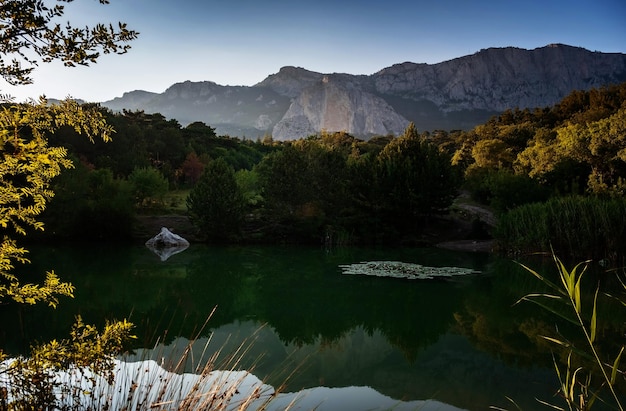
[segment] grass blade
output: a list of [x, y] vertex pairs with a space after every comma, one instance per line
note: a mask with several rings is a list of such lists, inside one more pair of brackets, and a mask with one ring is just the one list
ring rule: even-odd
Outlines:
[[594, 297], [593, 308], [590, 327], [590, 339], [592, 343], [594, 342], [596, 338], [597, 328], [597, 301], [598, 293], [599, 289], [596, 289], [595, 295]]
[[612, 369], [611, 377], [610, 381], [611, 385], [615, 384], [616, 379], [619, 368], [619, 364], [621, 360], [621, 357], [624, 351], [625, 347], [623, 345], [616, 359], [613, 364]]

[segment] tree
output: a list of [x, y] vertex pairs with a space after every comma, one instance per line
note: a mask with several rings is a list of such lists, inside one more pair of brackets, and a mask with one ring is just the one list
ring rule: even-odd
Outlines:
[[[38, 103], [18, 104], [3, 107], [0, 113], [0, 154], [3, 158], [0, 168], [0, 227], [4, 236], [0, 248], [0, 301], [7, 297], [18, 301], [32, 304], [42, 300], [53, 306], [58, 303], [57, 295], [72, 295], [73, 288], [70, 284], [61, 283], [54, 272], [48, 273], [45, 283], [40, 286], [29, 284], [23, 285], [11, 272], [14, 262], [26, 262], [25, 249], [18, 247], [11, 234], [25, 235], [28, 228], [43, 230], [43, 225], [37, 218], [42, 212], [54, 194], [50, 188], [50, 181], [60, 174], [61, 170], [72, 166], [63, 147], [48, 147], [47, 137], [67, 125], [80, 134], [86, 134], [91, 141], [97, 136], [108, 142], [113, 131], [97, 107], [82, 107], [73, 101], [67, 100], [58, 105], [49, 106], [43, 97]], [[101, 53], [122, 53], [128, 50], [127, 42], [135, 39], [138, 33], [127, 29], [125, 24], [119, 23], [118, 31], [100, 24], [93, 28], [76, 29], [68, 23], [64, 28], [52, 21], [64, 14], [64, 5], [49, 7], [41, 0], [4, 1], [0, 7], [0, 75], [10, 84], [26, 84], [31, 82], [30, 75], [38, 63], [38, 58], [45, 62], [61, 59], [68, 67], [77, 64], [87, 65], [96, 61]], [[12, 63], [7, 63], [6, 58], [12, 58]], [[108, 0], [100, 0], [103, 5]]]
[[[14, 264], [28, 262], [25, 248], [18, 247], [15, 237], [28, 234], [30, 230], [44, 230], [39, 217], [54, 194], [49, 184], [62, 170], [72, 166], [65, 148], [48, 146], [48, 137], [64, 127], [69, 127], [93, 140], [96, 135], [107, 141], [113, 131], [97, 107], [81, 106], [70, 100], [51, 106], [42, 98], [38, 103], [3, 105], [0, 110], [0, 237], [0, 303], [10, 299], [20, 303], [32, 304], [43, 302], [56, 307], [59, 296], [72, 296], [74, 288], [71, 284], [62, 282], [53, 271], [47, 273], [43, 284], [23, 284], [13, 272]], [[121, 22], [118, 30], [100, 24], [93, 28], [78, 29], [68, 24], [63, 28], [52, 20], [63, 16], [64, 6], [47, 7], [43, 0], [8, 0], [0, 2], [0, 76], [11, 84], [26, 84], [32, 81], [30, 75], [40, 60], [46, 62], [61, 60], [68, 66], [87, 65], [96, 61], [101, 53], [122, 53], [128, 50], [127, 42], [135, 38], [138, 33], [128, 30]], [[39, 409], [55, 408], [55, 397], [49, 395], [56, 379], [51, 369], [87, 366], [97, 372], [110, 365], [120, 350], [117, 344], [109, 343], [126, 341], [130, 336], [131, 324], [125, 322], [105, 327], [104, 335], [97, 332], [83, 333], [84, 327], [81, 321], [77, 321], [78, 332], [71, 342], [51, 342], [49, 347], [42, 350], [34, 349], [31, 358], [11, 362], [2, 369], [3, 374], [18, 382], [26, 369], [35, 371], [28, 378], [35, 386], [25, 386], [24, 397], [14, 399], [17, 404], [8, 404], [9, 408]], [[75, 341], [83, 349], [73, 358], [72, 345]], [[43, 353], [54, 354], [53, 362], [40, 360]], [[0, 364], [6, 358], [0, 348]], [[7, 406], [4, 395], [2, 405]], [[109, 0], [99, 0], [105, 5]], [[68, 3], [73, 0], [61, 0]]]
[[327, 230], [341, 224], [341, 215], [346, 209], [349, 199], [347, 188], [348, 169], [346, 161], [347, 153], [342, 153], [342, 148], [327, 144], [318, 138], [314, 137], [289, 143], [281, 150], [265, 156], [255, 169], [258, 173], [263, 196], [267, 220], [284, 233], [296, 237], [298, 241], [309, 241], [325, 237]]
[[[68, 23], [63, 26], [55, 20], [64, 16], [65, 6], [60, 4], [48, 5], [51, 1], [35, 0], [5, 0], [0, 5], [0, 74], [8, 83], [15, 85], [32, 83], [31, 73], [39, 63], [60, 60], [67, 66], [83, 65], [87, 66], [91, 63], [95, 63], [102, 53], [106, 54], [113, 53], [121, 54], [127, 52], [130, 47], [127, 43], [137, 38], [138, 32], [128, 29], [125, 23], [119, 23], [115, 29], [112, 24], [98, 24], [93, 27], [78, 28]], [[58, 2], [70, 3], [74, 0], [57, 0]], [[109, 0], [98, 0], [102, 4], [108, 4]]]
[[377, 161], [378, 186], [382, 194], [380, 198], [384, 199], [384, 207], [390, 215], [399, 219], [397, 223], [411, 226], [418, 218], [440, 212], [451, 204], [452, 200], [456, 194], [460, 181], [457, 171], [451, 164], [450, 155], [441, 151], [434, 145], [421, 137], [412, 122], [406, 129], [403, 135], [392, 141], [378, 154]]
[[623, 195], [626, 189], [626, 184], [623, 180], [626, 175], [626, 109], [620, 109], [615, 113], [603, 119], [582, 124], [576, 123], [568, 124], [557, 128], [553, 131], [537, 133], [526, 149], [518, 155], [517, 164], [532, 177], [546, 178], [551, 173], [555, 173], [567, 165], [570, 178], [575, 177], [572, 165], [577, 166], [584, 171], [587, 185], [587, 189], [590, 193], [597, 194]]
[[204, 169], [204, 165], [199, 158], [196, 153], [192, 151], [187, 156], [181, 166], [181, 171], [184, 178], [184, 182], [191, 185], [195, 185], [201, 176]]
[[515, 158], [508, 144], [498, 139], [484, 139], [477, 142], [472, 149], [472, 156], [475, 162], [471, 167], [477, 167], [495, 169], [510, 169]]
[[310, 186], [307, 173], [307, 162], [304, 153], [291, 145], [287, 145], [282, 150], [266, 155], [256, 168], [263, 191], [263, 195], [274, 216], [280, 219], [294, 215], [310, 198], [309, 192]]
[[239, 234], [240, 226], [243, 218], [244, 200], [236, 181], [232, 167], [228, 165], [224, 159], [220, 158], [210, 162], [206, 167], [196, 186], [191, 191], [186, 201], [190, 218], [206, 238], [213, 241], [225, 241]]

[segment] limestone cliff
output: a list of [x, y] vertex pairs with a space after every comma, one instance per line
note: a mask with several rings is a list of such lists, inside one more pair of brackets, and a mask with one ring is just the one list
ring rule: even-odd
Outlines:
[[363, 90], [351, 80], [351, 76], [334, 74], [323, 76], [320, 80], [303, 89], [294, 100], [284, 116], [273, 128], [273, 138], [279, 140], [286, 140], [294, 136], [306, 136], [315, 134], [321, 130], [334, 131], [344, 131], [350, 134], [365, 137], [376, 135], [397, 134], [401, 133], [407, 125], [409, 121], [394, 111], [392, 107], [381, 98]]
[[574, 90], [583, 90], [626, 81], [626, 55], [592, 52], [580, 48], [557, 44], [531, 50], [510, 47], [486, 49], [472, 55], [432, 65], [408, 63], [399, 64], [382, 70], [372, 76], [378, 93], [394, 95], [413, 100], [427, 100], [433, 102], [444, 112], [464, 110], [480, 110], [501, 111], [517, 107], [522, 108], [541, 107], [554, 104]]
[[254, 86], [222, 86], [212, 82], [187, 82], [175, 84], [161, 94], [136, 91], [102, 104], [114, 110], [129, 109], [160, 113], [169, 118], [174, 118], [184, 125], [197, 120], [216, 128], [217, 133], [252, 138], [271, 134], [277, 140], [301, 138], [322, 131], [345, 131], [363, 139], [373, 135], [399, 134], [410, 120], [421, 130], [448, 129], [468, 129], [487, 120], [490, 116], [511, 108], [532, 108], [553, 105], [574, 90], [585, 90], [626, 81], [626, 54], [594, 52], [561, 44], [554, 44], [532, 50], [511, 47], [485, 49], [474, 54], [435, 64], [400, 63], [370, 75], [330, 74], [318, 73], [295, 67], [285, 67]]

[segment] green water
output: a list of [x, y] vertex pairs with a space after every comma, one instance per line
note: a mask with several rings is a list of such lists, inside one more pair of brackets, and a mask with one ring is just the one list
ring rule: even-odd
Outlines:
[[[293, 369], [297, 370], [287, 383], [287, 392], [318, 386], [336, 387], [367, 386], [397, 400], [435, 399], [463, 409], [480, 410], [493, 406], [514, 408], [506, 397], [512, 398], [524, 409], [540, 408], [535, 398], [550, 400], [557, 386], [548, 347], [538, 342], [533, 333], [551, 321], [531, 304], [512, 305], [523, 295], [536, 290], [539, 285], [513, 262], [483, 254], [455, 252], [436, 249], [380, 249], [346, 248], [328, 251], [320, 248], [275, 247], [242, 247], [226, 248], [195, 245], [163, 262], [144, 246], [86, 246], [30, 247], [32, 264], [20, 268], [21, 275], [33, 278], [51, 268], [77, 287], [75, 298], [63, 300], [56, 310], [45, 307], [0, 306], [0, 346], [10, 353], [23, 353], [32, 342], [64, 338], [78, 313], [89, 323], [102, 324], [103, 320], [128, 318], [137, 325], [136, 358], [177, 358], [190, 338], [197, 338], [194, 360], [187, 365], [188, 372], [198, 363], [202, 349], [229, 351], [244, 341], [254, 341], [240, 366], [253, 368], [254, 375], [278, 386]], [[447, 281], [426, 281], [342, 275], [340, 265], [377, 260], [400, 261], [438, 267], [451, 266], [476, 269], [482, 273]], [[215, 309], [204, 330], [200, 328]]]

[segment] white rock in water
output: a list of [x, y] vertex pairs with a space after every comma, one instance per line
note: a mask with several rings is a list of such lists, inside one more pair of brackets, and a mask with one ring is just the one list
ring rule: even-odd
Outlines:
[[190, 244], [187, 240], [180, 236], [171, 232], [171, 231], [164, 227], [162, 227], [160, 233], [146, 242], [145, 245], [161, 258], [162, 261], [165, 261], [173, 255], [181, 252], [188, 248]]
[[185, 239], [178, 235], [173, 233], [168, 229], [162, 226], [160, 233], [146, 242], [146, 246], [153, 247], [161, 248], [168, 247], [172, 247], [189, 246], [189, 242]]

